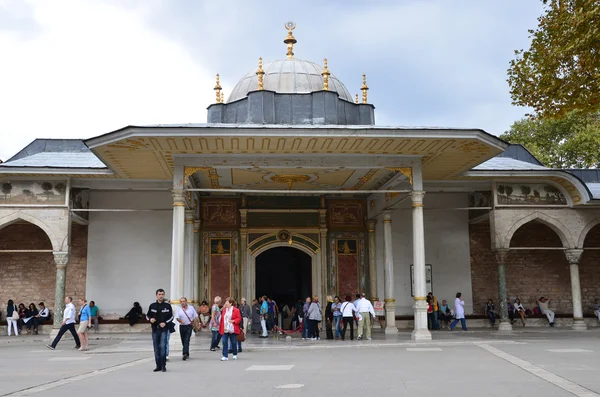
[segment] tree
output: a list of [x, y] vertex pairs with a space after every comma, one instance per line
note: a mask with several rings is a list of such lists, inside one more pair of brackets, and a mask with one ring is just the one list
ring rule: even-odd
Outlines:
[[517, 50], [508, 70], [508, 80], [513, 104], [533, 108], [539, 117], [561, 117], [574, 110], [594, 113], [600, 111], [600, 0], [541, 0], [544, 4], [544, 14], [538, 18], [538, 26], [536, 30], [529, 30], [531, 45], [527, 51]]
[[55, 183], [54, 190], [55, 190], [62, 196], [64, 195], [67, 189], [66, 185], [63, 183], [57, 183], [56, 185]]
[[44, 193], [43, 193], [46, 197], [47, 201], [48, 200], [50, 195], [53, 195], [52, 191], [53, 189], [53, 184], [49, 182], [43, 182], [41, 185], [42, 190], [44, 190]]
[[526, 185], [521, 185], [520, 188], [522, 195], [527, 199], [530, 193], [531, 193], [531, 189], [530, 187]]
[[556, 168], [595, 168], [600, 167], [600, 113], [582, 115], [577, 112], [571, 112], [561, 119], [538, 119], [524, 118], [514, 123], [509, 130], [499, 137], [511, 143], [518, 143], [523, 145], [547, 167]]
[[1, 190], [4, 195], [5, 202], [6, 202], [12, 190], [12, 184], [9, 182], [4, 182], [6, 183], [2, 183]]

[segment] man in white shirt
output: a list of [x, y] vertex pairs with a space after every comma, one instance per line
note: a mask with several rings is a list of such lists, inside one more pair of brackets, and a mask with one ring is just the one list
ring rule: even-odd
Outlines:
[[45, 344], [49, 349], [54, 350], [64, 334], [68, 329], [71, 333], [76, 343], [75, 349], [80, 349], [80, 340], [75, 330], [76, 314], [75, 306], [72, 303], [72, 297], [65, 297], [65, 303], [66, 305], [63, 314], [63, 319], [61, 327], [58, 334], [54, 340], [51, 345]]
[[375, 319], [375, 314], [373, 306], [371, 302], [366, 298], [365, 293], [361, 293], [361, 298], [357, 301], [357, 305], [356, 307], [361, 316], [358, 326], [358, 340], [363, 339], [363, 333], [366, 326], [366, 334], [367, 340], [371, 340], [371, 314]]
[[189, 349], [190, 341], [193, 329], [192, 324], [193, 320], [198, 317], [197, 313], [194, 307], [188, 304], [187, 298], [183, 297], [180, 300], [180, 308], [178, 308], [176, 315], [177, 321], [180, 323], [179, 328], [181, 339], [183, 346], [182, 352], [184, 361], [189, 358]]
[[549, 305], [550, 299], [543, 297], [541, 297], [537, 302], [539, 306], [541, 311], [547, 318], [549, 322], [549, 324], [552, 328], [554, 325], [554, 321], [555, 313], [551, 310], [549, 309]]

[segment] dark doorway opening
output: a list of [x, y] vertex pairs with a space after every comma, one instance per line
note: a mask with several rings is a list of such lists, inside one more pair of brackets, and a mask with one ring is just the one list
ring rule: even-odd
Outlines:
[[311, 295], [312, 279], [312, 259], [309, 255], [298, 249], [291, 247], [275, 247], [264, 252], [256, 257], [256, 292], [257, 296], [261, 296], [266, 295], [273, 298], [281, 308], [285, 304], [292, 304], [300, 299], [304, 300], [307, 296]]

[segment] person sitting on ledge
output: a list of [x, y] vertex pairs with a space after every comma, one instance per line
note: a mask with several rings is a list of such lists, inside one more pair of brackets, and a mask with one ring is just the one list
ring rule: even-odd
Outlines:
[[490, 322], [490, 324], [493, 328], [495, 325], [497, 312], [496, 312], [494, 303], [492, 299], [488, 299], [488, 301], [485, 307], [485, 313], [488, 318]]
[[597, 317], [600, 322], [600, 299], [597, 299], [593, 307], [593, 311], [594, 313]]
[[134, 302], [132, 309], [128, 312], [124, 318], [129, 320], [129, 325], [132, 326], [139, 322], [143, 314], [143, 311], [139, 303], [140, 302]]
[[551, 300], [542, 296], [537, 302], [542, 312], [542, 314], [546, 315], [547, 318], [549, 322], [549, 324], [552, 328], [554, 325], [554, 321], [555, 313], [551, 310], [549, 308], [549, 303]]
[[525, 326], [525, 323], [526, 311], [521, 302], [519, 298], [515, 298], [514, 309], [514, 314], [518, 314], [520, 316], [523, 327]]
[[439, 321], [445, 323], [443, 327], [448, 327], [449, 325], [452, 321], [452, 315], [451, 310], [449, 305], [448, 305], [446, 300], [442, 300], [441, 306], [440, 304], [439, 307]]

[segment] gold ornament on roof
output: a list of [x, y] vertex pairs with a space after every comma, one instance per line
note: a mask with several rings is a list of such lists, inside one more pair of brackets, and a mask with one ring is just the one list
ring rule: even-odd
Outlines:
[[321, 74], [323, 77], [323, 90], [329, 90], [329, 87], [328, 82], [330, 74], [331, 74], [328, 69], [327, 58], [325, 58], [324, 61], [324, 66], [323, 70]]
[[359, 102], [359, 98], [358, 94], [355, 94], [355, 103], [358, 104]]
[[214, 89], [216, 93], [216, 103], [222, 103], [221, 100], [221, 92], [222, 88], [220, 84], [220, 78], [219, 74], [216, 74], [216, 83], [214, 87]]
[[289, 59], [293, 59], [294, 54], [293, 49], [294, 44], [298, 42], [297, 41], [293, 35], [292, 32], [296, 27], [296, 23], [292, 21], [289, 21], [285, 23], [285, 27], [288, 31], [288, 35], [287, 36], [284, 40], [284, 42], [287, 46], [287, 54], [286, 54]]
[[224, 103], [224, 92], [221, 92], [220, 97], [220, 103]]
[[259, 58], [258, 71], [257, 69], [256, 74], [258, 78], [258, 90], [264, 90], [264, 75], [265, 73], [263, 69], [263, 62], [262, 58], [263, 57]]
[[366, 80], [366, 74], [364, 74], [362, 75], [363, 79], [363, 83], [361, 87], [362, 95], [362, 102], [363, 104], [367, 104], [367, 92], [369, 88], [367, 85]]
[[310, 178], [310, 177], [306, 175], [298, 174], [279, 174], [270, 178], [272, 182], [281, 183], [285, 183], [287, 184], [289, 189], [291, 189], [294, 182], [295, 183], [305, 182], [311, 179]]

